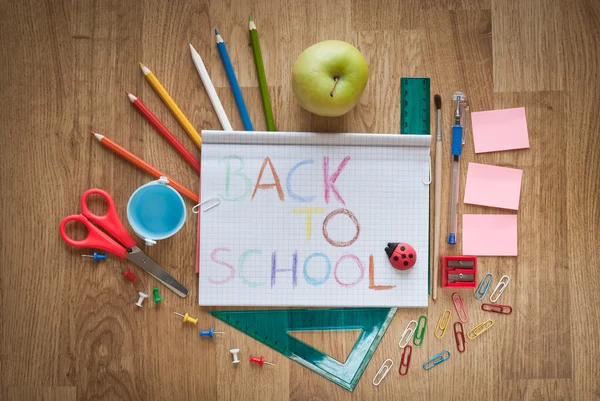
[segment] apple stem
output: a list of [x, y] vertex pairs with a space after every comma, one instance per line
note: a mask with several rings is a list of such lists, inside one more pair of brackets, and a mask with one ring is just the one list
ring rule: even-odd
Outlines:
[[334, 78], [335, 82], [331, 91], [330, 92], [330, 97], [333, 97], [333, 93], [337, 85], [338, 81], [338, 77], [336, 77]]

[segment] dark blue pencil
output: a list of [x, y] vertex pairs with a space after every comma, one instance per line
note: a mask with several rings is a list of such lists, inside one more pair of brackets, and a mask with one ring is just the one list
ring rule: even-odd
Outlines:
[[217, 29], [215, 30], [217, 45], [232, 91], [245, 129], [247, 131], [254, 131], [241, 91], [225, 44]]

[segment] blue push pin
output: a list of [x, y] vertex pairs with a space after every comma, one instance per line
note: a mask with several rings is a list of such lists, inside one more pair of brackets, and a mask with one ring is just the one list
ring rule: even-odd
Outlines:
[[223, 332], [215, 332], [213, 328], [209, 328], [211, 329], [204, 331], [202, 330], [201, 329], [199, 333], [200, 337], [207, 337], [214, 338], [214, 334], [226, 334]]
[[93, 255], [80, 255], [83, 257], [93, 258], [93, 261], [96, 262], [102, 260], [106, 260], [107, 256], [108, 255], [104, 254], [95, 252], [94, 253]]

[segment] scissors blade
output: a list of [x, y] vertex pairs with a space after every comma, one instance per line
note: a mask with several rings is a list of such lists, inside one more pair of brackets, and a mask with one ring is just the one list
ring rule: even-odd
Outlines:
[[135, 246], [127, 253], [126, 258], [138, 266], [157, 279], [174, 292], [181, 297], [186, 297], [188, 294], [188, 290], [159, 265], [148, 256], [138, 247]]

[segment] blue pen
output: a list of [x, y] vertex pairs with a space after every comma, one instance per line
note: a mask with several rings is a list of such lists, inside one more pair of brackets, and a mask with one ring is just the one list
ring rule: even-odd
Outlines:
[[225, 44], [217, 29], [215, 30], [217, 45], [232, 91], [245, 129], [247, 131], [254, 131], [242, 94], [238, 82]]
[[452, 156], [452, 169], [451, 192], [452, 190], [450, 209], [450, 230], [448, 238], [448, 244], [456, 244], [457, 224], [457, 210], [459, 186], [459, 161], [462, 151], [462, 147], [465, 141], [465, 136], [462, 134], [467, 132], [467, 128], [463, 129], [463, 125], [468, 123], [468, 116], [464, 116], [469, 112], [469, 107], [466, 102], [466, 95], [462, 92], [455, 92], [453, 96], [454, 106], [454, 120], [452, 130], [451, 152]]

